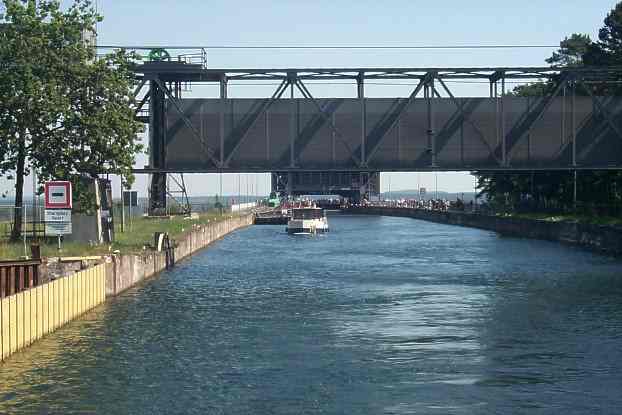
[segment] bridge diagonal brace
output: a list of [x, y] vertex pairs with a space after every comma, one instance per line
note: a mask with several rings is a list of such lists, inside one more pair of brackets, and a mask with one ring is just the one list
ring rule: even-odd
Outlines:
[[135, 117], [140, 112], [150, 97], [151, 93], [151, 91], [149, 91], [142, 99], [138, 104], [135, 109]]
[[163, 90], [175, 108], [178, 112], [182, 121], [186, 127], [190, 130], [195, 138], [199, 143], [202, 147], [203, 150], [214, 165], [220, 168], [222, 167], [219, 161], [215, 156], [215, 152], [204, 142], [200, 134], [192, 124], [183, 111], [178, 101], [160, 79], [156, 78], [154, 80], [159, 87]]
[[[306, 148], [312, 141], [314, 137], [320, 130], [320, 129], [326, 125], [326, 117], [320, 113], [316, 113], [314, 117], [308, 122], [296, 138], [295, 142], [294, 161], [297, 162]], [[322, 111], [330, 117], [336, 112], [343, 102], [343, 99], [334, 99], [326, 103], [322, 109]], [[286, 164], [291, 155], [290, 154], [290, 149], [287, 149], [281, 156], [279, 159], [281, 163]]]
[[318, 111], [329, 125], [331, 129], [335, 134], [336, 138], [342, 143], [348, 152], [351, 158], [355, 163], [358, 167], [362, 167], [361, 161], [355, 154], [352, 148], [347, 142], [343, 136], [343, 135], [337, 128], [333, 122], [332, 117], [323, 110], [315, 98], [311, 94], [304, 84], [299, 79], [295, 81], [295, 84], [305, 98], [310, 100], [314, 105]]
[[622, 133], [618, 125], [613, 119], [611, 115], [599, 98], [594, 95], [588, 86], [584, 84], [583, 80], [577, 80], [577, 83], [581, 84], [596, 104], [608, 123], [611, 128], [616, 134], [620, 138], [622, 139]]
[[484, 134], [474, 121], [471, 118], [471, 114], [467, 114], [464, 108], [464, 104], [458, 101], [453, 94], [444, 81], [440, 78], [438, 78], [441, 85], [449, 97], [452, 102], [459, 110], [460, 114], [467, 123], [474, 129], [478, 136], [480, 140], [487, 148], [490, 154], [500, 166], [501, 160], [494, 155], [494, 150], [493, 148], [486, 139]]
[[245, 139], [249, 132], [257, 122], [260, 117], [272, 106], [274, 102], [281, 98], [289, 85], [289, 80], [283, 79], [281, 83], [273, 94], [270, 99], [260, 106], [258, 110], [251, 113], [248, 118], [245, 117], [233, 130], [232, 134], [234, 134], [238, 137], [235, 141], [224, 162], [224, 167], [227, 167], [233, 157]]
[[[433, 74], [428, 71], [420, 80], [418, 84], [408, 98], [405, 104], [404, 104], [398, 109], [397, 113], [388, 114], [388, 118], [393, 117], [393, 119], [388, 126], [383, 127], [387, 120], [387, 117], [383, 117], [373, 129], [366, 139], [367, 142], [371, 142], [375, 137], [376, 139], [368, 153], [367, 162], [371, 161], [389, 132], [393, 130], [403, 116], [406, 110], [412, 103], [416, 97], [421, 91], [424, 86], [428, 84], [433, 78]], [[383, 131], [378, 131], [381, 127]]]
[[143, 79], [134, 91], [132, 95], [133, 99], [135, 100], [144, 86], [146, 85], [146, 81], [147, 80]]
[[[505, 136], [506, 148], [506, 159], [509, 164], [511, 158], [511, 154], [515, 146], [519, 143], [521, 139], [531, 131], [535, 125], [544, 115], [547, 110], [553, 102], [555, 97], [557, 97], [562, 89], [567, 83], [569, 77], [568, 73], [564, 73], [552, 92], [544, 97], [542, 101], [538, 104], [534, 110], [526, 111], [519, 121], [512, 127], [509, 133]], [[498, 145], [495, 151], [495, 155], [502, 152], [502, 145]]]

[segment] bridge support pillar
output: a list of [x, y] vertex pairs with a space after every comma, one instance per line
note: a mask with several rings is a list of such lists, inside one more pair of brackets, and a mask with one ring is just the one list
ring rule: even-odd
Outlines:
[[[156, 81], [150, 81], [150, 119], [149, 138], [150, 154], [149, 167], [153, 169], [166, 169], [166, 123], [165, 93]], [[149, 193], [149, 203], [148, 210], [150, 215], [155, 215], [162, 214], [166, 211], [167, 203], [167, 177], [166, 173], [158, 173], [151, 174], [151, 179]]]

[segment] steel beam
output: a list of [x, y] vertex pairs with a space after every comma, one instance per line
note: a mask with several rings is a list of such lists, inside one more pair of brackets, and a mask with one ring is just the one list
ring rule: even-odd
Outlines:
[[361, 132], [360, 157], [362, 165], [366, 165], [366, 113], [365, 92], [364, 77], [364, 73], [360, 73], [357, 82], [357, 96], [359, 100], [360, 105], [361, 121]]
[[[507, 134], [506, 141], [506, 165], [509, 163], [511, 153], [516, 144], [527, 134], [529, 133], [534, 126], [542, 117], [553, 101], [553, 99], [557, 96], [568, 80], [567, 75], [561, 77], [554, 89], [550, 94], [542, 98], [538, 104], [530, 111], [525, 112], [520, 120], [514, 124], [509, 133]], [[504, 150], [499, 144], [495, 151], [495, 155], [503, 160], [500, 153]]]
[[[570, 103], [572, 109], [570, 111], [570, 123], [572, 130], [572, 165], [576, 167], [577, 163], [577, 129], [576, 125], [577, 121], [577, 109], [576, 105], [577, 91], [577, 84], [573, 79], [572, 83], [571, 88], [572, 95]], [[575, 185], [577, 176], [575, 170]]]
[[294, 150], [293, 159], [290, 153], [290, 148], [284, 151], [279, 160], [280, 161], [279, 165], [284, 165], [288, 163], [292, 165], [291, 160], [293, 160], [294, 167], [298, 162], [302, 153], [308, 145], [312, 142], [315, 135], [329, 122], [328, 119], [334, 117], [335, 113], [344, 101], [343, 99], [335, 99], [327, 102], [312, 118], [297, 135], [294, 144]]
[[503, 166], [507, 166], [507, 148], [506, 144], [507, 140], [506, 133], [505, 105], [506, 89], [505, 78], [505, 74], [503, 74], [501, 80], [502, 86], [500, 106], [500, 112], [501, 110], [500, 119], [500, 131], [502, 143], [502, 154], [501, 161]]
[[227, 167], [235, 154], [247, 136], [249, 131], [251, 130], [258, 120], [272, 105], [276, 100], [280, 99], [286, 90], [289, 83], [287, 80], [283, 80], [277, 88], [270, 99], [260, 101], [255, 110], [251, 110], [232, 130], [223, 147], [228, 147], [224, 150], [225, 158], [222, 167]]
[[366, 160], [367, 164], [371, 161], [378, 150], [382, 142], [388, 134], [400, 120], [406, 110], [429, 81], [433, 77], [432, 73], [428, 73], [424, 78], [420, 80], [418, 84], [405, 102], [402, 103], [398, 102], [397, 108], [388, 112], [374, 127], [366, 138], [367, 143], [370, 144]]
[[149, 116], [149, 151], [149, 167], [152, 171], [149, 192], [149, 204], [148, 209], [150, 214], [159, 213], [165, 211], [167, 203], [166, 161], [166, 139], [165, 116], [166, 112], [165, 105], [165, 94], [156, 81], [150, 81], [150, 94], [151, 98], [149, 102], [150, 107]]
[[[274, 169], [266, 168], [234, 168], [222, 169], [214, 168], [162, 169], [145, 168], [132, 170], [132, 174], [158, 174], [181, 173], [185, 174], [198, 173], [269, 173], [275, 171], [310, 172], [308, 171], [325, 172], [331, 171], [350, 172], [369, 172], [369, 168], [356, 167], [348, 168], [339, 167], [331, 168], [327, 168], [323, 167], [315, 169], [309, 168], [299, 168], [279, 167]], [[609, 166], [593, 164], [581, 164], [574, 167], [567, 164], [553, 164], [548, 166], [510, 166], [506, 167], [500, 166], [476, 166], [472, 165], [448, 166], [443, 166], [442, 171], [454, 172], [465, 171], [502, 171], [509, 172], [514, 171], [518, 172], [523, 171], [562, 171], [585, 170], [618, 171], [622, 170], [622, 166], [614, 165]], [[415, 171], [413, 167], [396, 167], [386, 168], [382, 167], [382, 172], [411, 172]], [[439, 171], [439, 168], [433, 168], [429, 166], [417, 166], [416, 171], [428, 172]]]
[[[471, 113], [476, 109], [474, 108], [470, 113], [464, 110], [464, 104], [458, 101], [446, 84], [442, 79], [439, 79], [439, 82], [447, 94], [454, 105], [459, 109], [460, 113], [465, 121], [472, 127], [477, 134], [481, 141], [488, 149], [491, 156], [500, 164], [500, 160], [494, 155], [494, 149], [491, 147], [484, 134], [471, 118]], [[491, 95], [492, 93], [492, 82], [491, 84]]]
[[436, 145], [436, 138], [434, 110], [433, 102], [434, 100], [434, 79], [433, 75], [429, 82], [426, 86], [426, 90], [427, 106], [428, 111], [427, 115], [428, 121], [428, 129], [427, 129], [429, 145], [428, 151], [431, 156], [431, 167], [433, 168], [437, 167], [436, 158], [437, 154], [436, 153], [437, 150]]
[[537, 79], [548, 78], [570, 72], [595, 80], [604, 80], [617, 81], [622, 67], [590, 67], [568, 68], [538, 67], [497, 67], [431, 68], [331, 68], [245, 69], [207, 69], [200, 65], [189, 64], [178, 62], [149, 62], [136, 67], [137, 79], [145, 79], [149, 80], [157, 77], [166, 81], [205, 82], [217, 82], [224, 77], [229, 80], [239, 81], [250, 80], [256, 81], [281, 80], [286, 78], [288, 73], [296, 73], [297, 79], [304, 80], [355, 80], [362, 74], [364, 79], [391, 80], [410, 80], [421, 79], [427, 72], [437, 72], [440, 79], [483, 79], [494, 80], [499, 72], [503, 72], [506, 79]]
[[590, 88], [585, 85], [581, 80], [577, 80], [580, 85], [584, 86], [584, 88], [588, 93], [599, 109], [601, 113], [604, 117], [613, 131], [615, 132], [618, 138], [622, 139], [622, 133], [618, 125], [613, 119], [607, 109], [602, 103], [599, 98], [594, 95], [591, 91]]
[[144, 106], [145, 104], [149, 99], [151, 95], [151, 89], [150, 89], [141, 100], [138, 104], [135, 109], [135, 116], [137, 116], [140, 112]]
[[133, 99], [135, 100], [138, 96], [143, 87], [146, 85], [146, 80], [142, 79], [143, 80], [140, 80], [139, 84], [132, 94]]
[[349, 153], [350, 157], [355, 163], [356, 165], [360, 166], [362, 165], [362, 161], [358, 159], [355, 153], [345, 139], [342, 134], [337, 128], [334, 123], [332, 117], [327, 114], [323, 111], [318, 103], [303, 83], [299, 79], [296, 83], [296, 85], [299, 89], [305, 98], [309, 99], [313, 103], [317, 110], [325, 119], [329, 124], [332, 130], [335, 134], [335, 138], [339, 140]]
[[158, 85], [164, 92], [170, 101], [178, 112], [182, 121], [191, 132], [200, 145], [202, 150], [208, 157], [214, 165], [221, 167], [219, 160], [215, 159], [214, 152], [204, 141], [200, 134], [188, 119], [180, 105], [177, 98], [174, 97], [170, 91], [164, 84], [161, 80], [155, 78], [154, 82], [155, 81]]

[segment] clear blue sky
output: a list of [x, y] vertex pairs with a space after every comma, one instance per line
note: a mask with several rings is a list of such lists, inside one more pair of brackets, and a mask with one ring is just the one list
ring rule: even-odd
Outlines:
[[[563, 37], [575, 32], [586, 33], [595, 38], [605, 16], [617, 3], [610, 0], [559, 0], [519, 2], [482, 0], [478, 1], [404, 1], [381, 2], [376, 0], [256, 1], [239, 0], [235, 2], [192, 0], [177, 2], [158, 0], [98, 0], [99, 8], [105, 19], [99, 27], [99, 44], [140, 45], [144, 44], [171, 45], [380, 45], [513, 44], [558, 44]], [[278, 51], [272, 50], [209, 50], [209, 66], [216, 68], [255, 67], [338, 67], [383, 66], [405, 67], [442, 66], [540, 66], [553, 50], [541, 49], [512, 50], [359, 50], [355, 51], [313, 50]], [[418, 176], [422, 186], [434, 189], [434, 174], [391, 174], [391, 189], [417, 188]], [[467, 174], [439, 174], [439, 190], [468, 191], [473, 189], [473, 179]], [[197, 195], [218, 193], [219, 177], [202, 175], [188, 178], [191, 193]], [[405, 87], [379, 86], [366, 89], [369, 96], [407, 96], [410, 91]], [[267, 92], [261, 87], [232, 86], [230, 93], [232, 97], [264, 96]], [[334, 90], [316, 85], [313, 93], [319, 96], [337, 95], [354, 96], [354, 89], [344, 86]], [[484, 95], [484, 91], [473, 85], [456, 86], [457, 95]], [[224, 194], [237, 194], [237, 175], [224, 178]], [[261, 194], [268, 190], [268, 177], [263, 175], [249, 180], [260, 184]], [[143, 195], [146, 190], [146, 179], [138, 179], [136, 187]], [[0, 178], [0, 190], [6, 190], [11, 185]], [[384, 173], [383, 190], [387, 189], [389, 181]], [[216, 94], [205, 89], [204, 94]]]

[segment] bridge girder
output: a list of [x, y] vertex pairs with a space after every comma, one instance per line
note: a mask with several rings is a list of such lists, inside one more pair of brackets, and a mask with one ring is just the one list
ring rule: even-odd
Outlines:
[[[300, 172], [341, 172], [364, 173], [385, 171], [539, 170], [622, 169], [622, 154], [616, 154], [612, 163], [591, 160], [585, 156], [598, 147], [618, 149], [611, 136], [622, 142], [622, 111], [616, 100], [590, 96], [594, 111], [587, 115], [576, 108], [587, 105], [584, 96], [577, 105], [576, 85], [615, 81], [622, 79], [622, 68], [586, 68], [516, 67], [488, 68], [422, 68], [238, 69], [228, 70], [208, 69], [200, 65], [170, 62], [152, 62], [140, 66], [136, 71], [140, 84], [136, 91], [136, 115], [143, 120], [149, 120], [151, 133], [150, 148], [150, 165], [134, 172], [153, 174], [152, 189], [157, 196], [161, 176], [168, 173], [285, 172], [289, 174]], [[396, 99], [389, 105], [365, 97], [365, 80], [415, 80], [416, 85], [408, 99]], [[227, 89], [230, 82], [259, 81], [279, 81], [279, 86], [270, 98], [252, 102], [248, 110], [231, 108], [248, 106], [249, 101], [228, 99]], [[555, 79], [556, 85], [545, 96], [526, 100], [526, 109], [506, 94], [506, 80], [530, 80], [544, 78]], [[357, 100], [317, 100], [306, 86], [310, 81], [352, 80], [357, 88]], [[531, 149], [543, 144], [531, 137], [535, 130], [551, 123], [546, 111], [561, 105], [563, 109], [559, 148], [540, 154]], [[446, 81], [480, 79], [490, 84], [490, 98], [485, 102], [478, 98], [456, 99]], [[220, 83], [220, 99], [199, 101], [181, 100], [178, 93], [181, 82]], [[470, 160], [464, 153], [475, 149], [486, 156], [487, 162]], [[593, 122], [600, 122], [599, 135], [590, 141], [585, 138]], [[188, 163], [176, 155], [178, 150], [194, 157], [201, 157], [200, 165], [194, 160]], [[387, 150], [397, 146], [395, 163], [387, 163]], [[481, 107], [495, 107], [490, 113], [492, 121], [483, 116]], [[451, 162], [447, 162], [447, 153], [460, 151], [460, 157]], [[212, 121], [196, 120], [199, 107], [201, 116], [211, 117]], [[318, 145], [323, 148], [325, 160], [319, 160]], [[288, 87], [293, 91], [289, 99], [282, 98]], [[292, 100], [294, 87], [303, 98]], [[181, 135], [190, 145], [178, 147]], [[315, 162], [309, 162], [308, 153], [316, 153]], [[140, 93], [147, 84], [151, 88], [140, 98]], [[422, 115], [422, 119], [412, 120], [413, 112]], [[581, 136], [581, 148], [577, 149], [577, 136]], [[150, 110], [147, 118], [144, 108], [148, 102]], [[265, 152], [265, 161], [256, 156]], [[464, 143], [467, 129], [469, 144]], [[448, 110], [448, 101], [454, 109]]]

